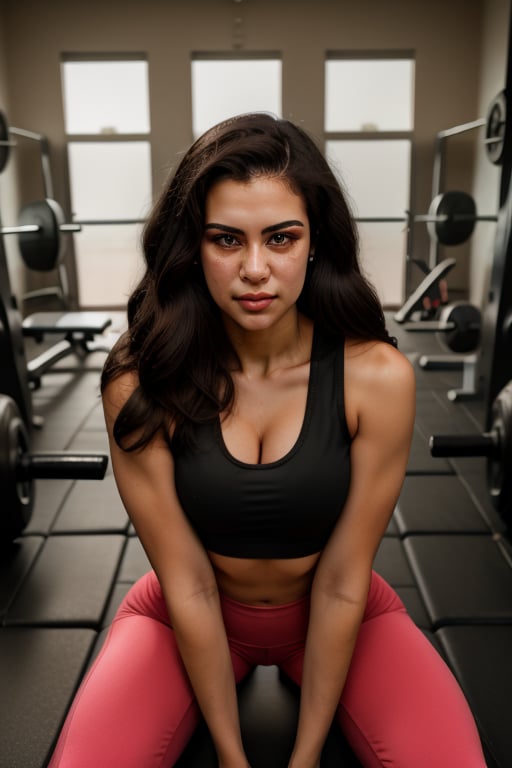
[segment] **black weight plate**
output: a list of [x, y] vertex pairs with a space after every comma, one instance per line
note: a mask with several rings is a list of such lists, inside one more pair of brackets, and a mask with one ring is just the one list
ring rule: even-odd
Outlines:
[[5, 116], [0, 110], [0, 173], [2, 173], [7, 164], [9, 158], [9, 154], [10, 148], [7, 143], [9, 140], [9, 135], [8, 128]]
[[37, 225], [41, 228], [38, 232], [25, 232], [18, 235], [19, 248], [23, 259], [28, 268], [37, 271], [51, 271], [57, 267], [61, 256], [61, 247], [60, 226], [64, 220], [62, 209], [56, 201], [49, 199], [29, 203], [21, 208], [18, 218], [19, 225]]
[[474, 230], [477, 213], [475, 201], [468, 193], [453, 190], [440, 194], [433, 199], [429, 209], [429, 216], [439, 220], [428, 222], [427, 227], [430, 235], [442, 245], [451, 246], [458, 245], [468, 240], [471, 236]]
[[15, 402], [8, 396], [0, 394], [0, 485], [1, 507], [2, 511], [0, 515], [0, 544], [4, 544], [19, 536], [29, 521], [32, 513], [34, 497], [34, 486], [31, 480], [20, 480], [17, 470], [21, 456], [27, 453], [29, 448], [29, 437]]
[[[440, 322], [447, 325], [448, 329], [440, 333], [440, 339], [445, 346], [450, 350], [455, 353], [465, 354], [476, 350], [480, 342], [481, 318], [481, 314], [479, 309], [473, 305], [461, 302], [443, 308], [440, 315]], [[454, 328], [450, 328], [453, 324]]]
[[503, 156], [506, 120], [506, 99], [504, 91], [501, 91], [492, 102], [487, 113], [487, 117], [485, 139], [485, 145], [488, 159], [494, 164], [499, 166], [502, 162]]

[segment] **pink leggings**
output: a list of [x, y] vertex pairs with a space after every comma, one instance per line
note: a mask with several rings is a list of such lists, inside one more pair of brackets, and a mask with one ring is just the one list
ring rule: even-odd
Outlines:
[[[81, 686], [63, 729], [49, 768], [169, 768], [175, 764], [201, 717], [179, 655], [158, 581], [152, 571], [136, 582], [119, 608], [101, 652]], [[478, 734], [469, 707], [448, 667], [408, 616], [399, 598], [381, 577], [374, 572], [367, 607], [336, 718], [364, 768], [483, 768], [485, 764]], [[255, 665], [276, 665], [300, 686], [308, 615], [308, 598], [283, 606], [255, 607], [243, 604], [222, 596], [222, 607], [236, 681], [240, 681]]]

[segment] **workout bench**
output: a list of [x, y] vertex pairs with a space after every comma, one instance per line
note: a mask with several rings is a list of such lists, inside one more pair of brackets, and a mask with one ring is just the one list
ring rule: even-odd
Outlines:
[[64, 337], [27, 363], [28, 376], [31, 385], [34, 389], [40, 386], [41, 376], [51, 368], [60, 360], [70, 355], [74, 354], [83, 359], [88, 354], [95, 351], [109, 351], [111, 347], [111, 341], [102, 335], [112, 323], [111, 317], [107, 313], [92, 311], [80, 311], [78, 312], [39, 312], [26, 317], [22, 324], [22, 332], [24, 337], [32, 338], [38, 343], [42, 343], [47, 336], [60, 336]]

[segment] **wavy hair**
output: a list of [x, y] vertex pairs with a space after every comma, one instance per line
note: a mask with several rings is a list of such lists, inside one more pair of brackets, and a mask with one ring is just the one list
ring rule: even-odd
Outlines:
[[316, 327], [328, 336], [395, 343], [386, 330], [383, 311], [375, 291], [361, 272], [358, 256], [358, 234], [345, 194], [321, 151], [304, 130], [290, 122], [261, 112], [232, 117], [210, 129], [191, 146], [164, 188], [146, 224], [143, 237], [146, 272], [128, 300], [128, 328], [108, 357], [101, 377], [102, 392], [109, 382], [127, 370], [137, 372], [139, 384], [119, 413], [113, 430], [117, 443], [126, 450], [142, 449], [162, 427], [167, 432], [173, 424], [173, 451], [190, 443], [194, 424], [208, 422], [231, 407], [235, 395], [231, 372], [236, 356], [225, 333], [219, 311], [210, 296], [198, 263], [204, 222], [206, 196], [214, 183], [225, 178], [243, 182], [259, 176], [283, 179], [305, 202], [316, 259], [307, 271], [305, 283], [297, 303], [300, 311], [312, 319]]

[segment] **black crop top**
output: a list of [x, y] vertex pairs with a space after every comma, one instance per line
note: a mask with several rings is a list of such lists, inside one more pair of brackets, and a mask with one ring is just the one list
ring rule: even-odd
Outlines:
[[228, 452], [223, 439], [220, 420], [195, 427], [196, 444], [193, 450], [175, 455], [175, 480], [178, 497], [186, 515], [206, 549], [222, 555], [247, 558], [294, 558], [316, 553], [323, 549], [339, 516], [347, 496], [350, 477], [350, 438], [344, 414], [344, 366], [343, 343], [325, 341], [316, 331], [314, 335], [305, 415], [299, 437], [290, 451], [279, 460], [264, 464], [247, 464], [236, 459]]

